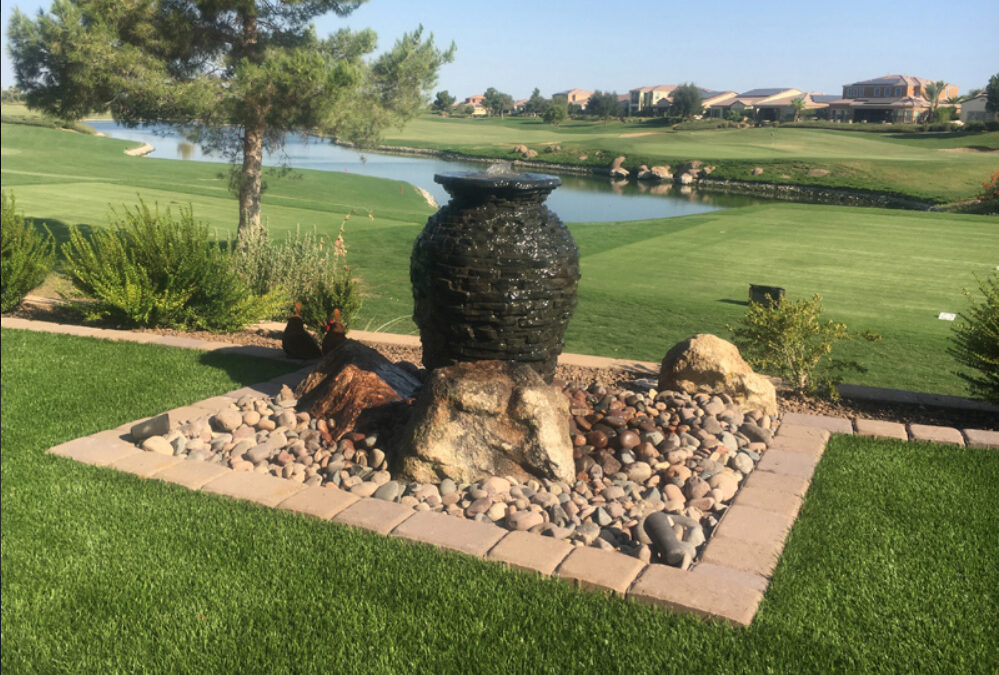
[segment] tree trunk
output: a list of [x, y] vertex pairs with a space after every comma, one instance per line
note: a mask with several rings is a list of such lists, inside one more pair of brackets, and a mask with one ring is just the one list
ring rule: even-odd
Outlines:
[[264, 129], [262, 123], [251, 127], [245, 127], [243, 142], [243, 160], [239, 182], [239, 212], [238, 239], [242, 242], [263, 233], [260, 211], [262, 158]]
[[[260, 110], [251, 110], [256, 102], [248, 100], [243, 104], [251, 109], [244, 124], [243, 147], [243, 160], [239, 178], [239, 219], [237, 235], [239, 241], [244, 242], [263, 233], [260, 211], [262, 158], [265, 127], [263, 115]], [[257, 16], [254, 5], [249, 11], [242, 15], [243, 33], [243, 40], [239, 50], [249, 60], [257, 64], [262, 63], [262, 54], [259, 49]]]

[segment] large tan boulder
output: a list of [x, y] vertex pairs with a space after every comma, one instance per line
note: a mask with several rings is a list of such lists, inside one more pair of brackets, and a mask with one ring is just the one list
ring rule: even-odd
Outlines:
[[658, 180], [673, 180], [673, 174], [669, 165], [657, 166], [659, 165], [651, 167], [650, 171]]
[[774, 385], [765, 377], [754, 372], [741, 356], [735, 345], [711, 334], [697, 334], [673, 346], [667, 353], [662, 361], [658, 385], [660, 389], [678, 390], [690, 393], [728, 394], [744, 411], [757, 410], [769, 415], [777, 414], [776, 392]]
[[446, 477], [459, 482], [472, 482], [487, 476], [513, 476], [523, 480], [530, 478], [550, 478], [572, 482], [574, 477], [574, 463], [568, 423], [570, 403], [561, 391], [549, 385], [529, 366], [513, 362], [482, 361], [439, 368], [432, 372], [415, 402], [410, 420], [402, 435], [397, 464], [402, 474], [416, 481], [436, 483]]

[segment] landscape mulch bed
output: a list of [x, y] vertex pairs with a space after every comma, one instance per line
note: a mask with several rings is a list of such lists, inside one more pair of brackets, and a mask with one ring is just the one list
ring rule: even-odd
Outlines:
[[[843, 398], [837, 401], [800, 395], [778, 388], [780, 411], [818, 414], [852, 418], [863, 418], [913, 424], [935, 425], [967, 429], [999, 430], [999, 420], [994, 412], [922, 405]], [[281, 331], [263, 329], [249, 329], [233, 333], [222, 334], [205, 331], [181, 331], [170, 329], [132, 329], [136, 332], [176, 336], [237, 344], [281, 348]], [[638, 378], [650, 377], [648, 373], [637, 373], [616, 369], [599, 369], [559, 365], [556, 378], [571, 382], [584, 383], [596, 382], [606, 386], [630, 382]], [[26, 304], [9, 314], [20, 318], [65, 323], [82, 323], [78, 313], [61, 305], [46, 306]], [[407, 361], [420, 365], [421, 355], [419, 348], [370, 343], [391, 361]], [[105, 328], [120, 328], [111, 324], [90, 324]]]

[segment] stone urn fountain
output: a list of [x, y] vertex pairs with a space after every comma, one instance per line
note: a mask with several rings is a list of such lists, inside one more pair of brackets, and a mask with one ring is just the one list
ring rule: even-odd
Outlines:
[[530, 365], [550, 384], [554, 375], [557, 358], [564, 345], [564, 333], [576, 304], [576, 291], [579, 278], [578, 247], [560, 218], [544, 205], [545, 198], [562, 183], [558, 177], [540, 174], [513, 173], [509, 168], [491, 168], [487, 171], [439, 174], [434, 177], [451, 195], [451, 201], [430, 218], [415, 242], [411, 259], [411, 276], [414, 298], [414, 320], [420, 330], [424, 365], [428, 370], [461, 362], [492, 360], [514, 361]]

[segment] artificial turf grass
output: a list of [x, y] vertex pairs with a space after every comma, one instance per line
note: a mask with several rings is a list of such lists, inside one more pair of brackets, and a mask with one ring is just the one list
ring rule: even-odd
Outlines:
[[[745, 631], [571, 589], [559, 582], [501, 569], [498, 565], [221, 497], [200, 493], [43, 454], [51, 445], [232, 388], [232, 378], [185, 351], [4, 330], [2, 365], [2, 563], [2, 668], [19, 671], [335, 671], [466, 670], [488, 672], [554, 671], [805, 672], [836, 670], [994, 672], [998, 662], [991, 629], [996, 623], [999, 546], [988, 505], [996, 503], [999, 453], [957, 447], [833, 436], [757, 618]], [[228, 357], [228, 368], [256, 375], [259, 361]], [[942, 553], [928, 544], [943, 538], [957, 550]], [[128, 359], [135, 367], [123, 371], [116, 364]]]

